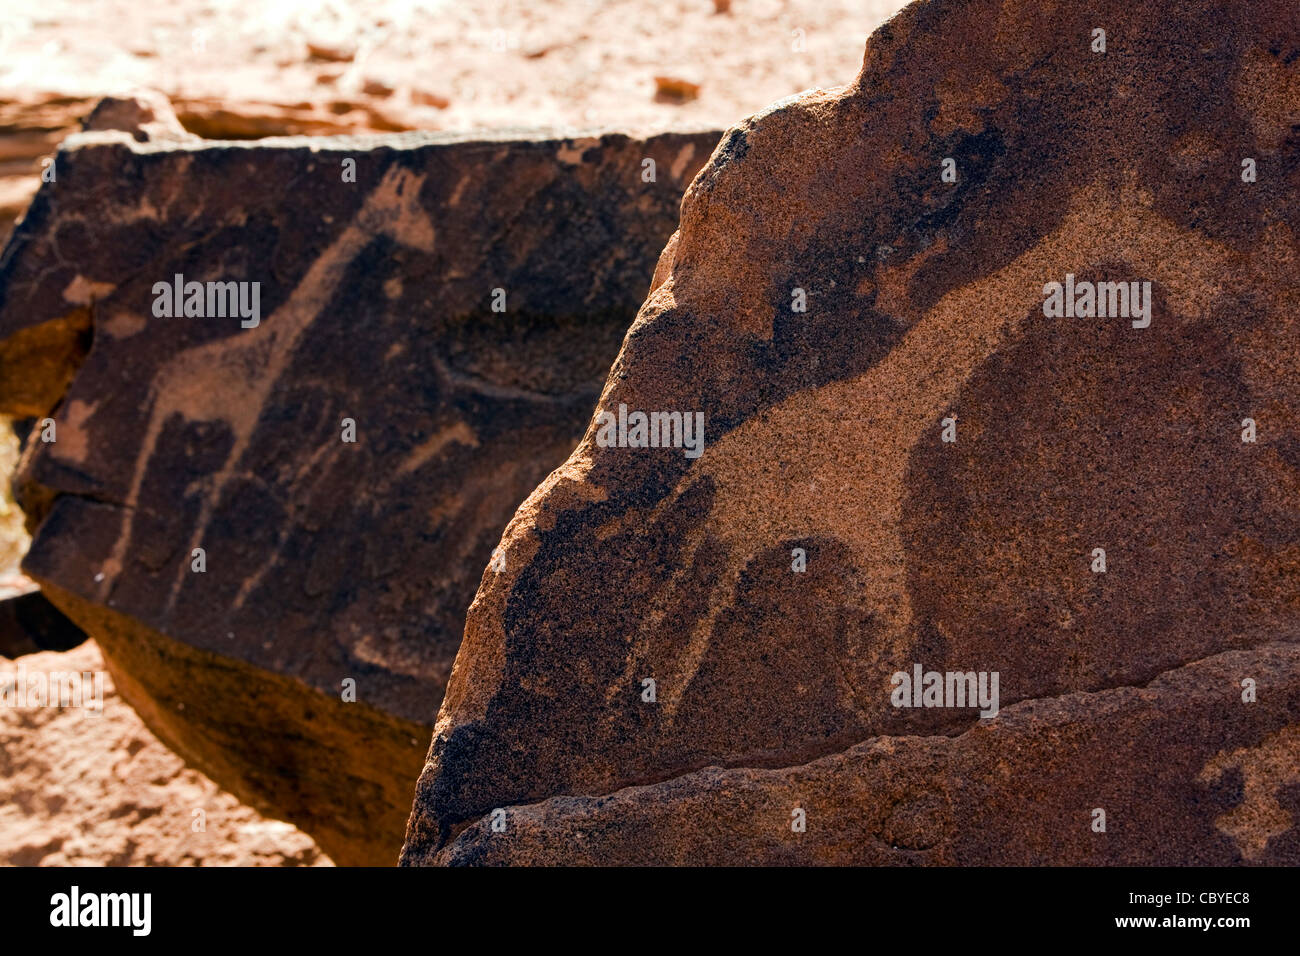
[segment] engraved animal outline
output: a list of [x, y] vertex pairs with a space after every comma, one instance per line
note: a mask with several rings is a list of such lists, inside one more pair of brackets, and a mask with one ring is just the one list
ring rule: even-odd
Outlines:
[[[191, 421], [223, 421], [229, 428], [235, 440], [203, 496], [200, 513], [169, 592], [165, 610], [173, 609], [189, 567], [188, 556], [201, 540], [219, 502], [249, 444], [266, 401], [291, 358], [296, 344], [334, 296], [351, 262], [378, 235], [430, 252], [436, 236], [431, 222], [418, 203], [424, 177], [397, 166], [388, 169], [352, 221], [310, 267], [284, 303], [256, 328], [178, 353], [161, 368], [151, 387], [149, 419], [134, 464], [131, 484], [123, 511], [123, 524], [99, 585], [99, 600], [106, 600], [124, 569], [133, 534], [136, 512], [145, 475], [164, 425], [176, 413]], [[227, 386], [219, 390], [210, 387], [214, 372]], [[250, 591], [247, 580], [241, 589], [239, 601]]]
[[[707, 475], [716, 485], [707, 531], [726, 547], [727, 569], [710, 590], [707, 614], [692, 626], [688, 646], [675, 662], [656, 666], [669, 728], [711, 644], [718, 615], [731, 605], [742, 573], [758, 555], [778, 541], [805, 539], [831, 533], [848, 545], [866, 580], [865, 599], [883, 626], [884, 640], [863, 649], [868, 666], [898, 658], [911, 638], [912, 610], [905, 583], [905, 551], [900, 531], [907, 464], [914, 446], [956, 401], [964, 384], [985, 361], [1016, 338], [1024, 317], [1042, 305], [1042, 285], [1063, 275], [1119, 254], [1145, 277], [1157, 280], [1176, 313], [1204, 316], [1221, 291], [1201, 275], [1222, 275], [1229, 264], [1244, 265], [1243, 255], [1196, 232], [1185, 230], [1146, 208], [1150, 201], [1131, 181], [1115, 193], [1099, 182], [1076, 192], [1060, 226], [1001, 270], [949, 292], [915, 324], [881, 362], [855, 377], [795, 395], [747, 420], [710, 447], [674, 490], [644, 520], [650, 526]], [[678, 603], [673, 597], [706, 537], [702, 527], [687, 543], [681, 564], [641, 621], [621, 680], [606, 691], [611, 699], [654, 655], [653, 635]], [[791, 484], [814, 481], [831, 493], [805, 502], [784, 492]], [[870, 500], [833, 494], [856, 483], [875, 489]]]

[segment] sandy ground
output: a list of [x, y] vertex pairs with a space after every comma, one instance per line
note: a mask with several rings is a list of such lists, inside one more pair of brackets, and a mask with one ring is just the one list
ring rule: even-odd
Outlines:
[[[396, 114], [395, 122], [433, 128], [464, 129], [556, 124], [658, 127], [687, 123], [725, 126], [783, 97], [809, 87], [845, 84], [857, 74], [867, 34], [903, 4], [889, 0], [733, 0], [727, 13], [716, 13], [713, 0], [483, 0], [376, 0], [348, 3], [331, 0], [181, 0], [164, 4], [124, 0], [47, 0], [35, 5], [4, 0], [6, 26], [0, 28], [0, 93], [26, 90], [90, 96], [144, 86], [160, 89], [178, 102], [194, 98], [275, 102], [289, 107], [309, 101], [363, 101]], [[656, 99], [656, 75], [679, 77], [701, 85], [698, 98], [680, 105]]]
[[[115, 694], [96, 645], [90, 641], [71, 652], [30, 654], [19, 659], [26, 674], [60, 671], [104, 674], [103, 713], [95, 717], [89, 709], [40, 706], [18, 708], [0, 704], [0, 865], [330, 865], [329, 860], [308, 836], [289, 824], [263, 817], [184, 764], [146, 729], [134, 711]], [[20, 662], [0, 661], [0, 672], [16, 673]], [[85, 684], [93, 697], [93, 677]]]
[[[152, 88], [170, 97], [188, 130], [209, 138], [430, 129], [459, 130], [548, 127], [610, 127], [642, 132], [671, 128], [721, 128], [803, 89], [841, 85], [856, 77], [868, 33], [904, 4], [893, 0], [734, 0], [720, 13], [712, 0], [370, 0], [350, 3], [314, 0], [44, 0], [36, 4], [0, 0], [0, 241], [39, 185], [40, 167], [101, 96]], [[180, 762], [110, 690], [103, 718], [55, 708], [0, 709], [0, 864], [237, 864], [316, 865], [329, 862], [300, 830], [262, 817]], [[0, 574], [13, 567], [27, 543], [10, 499], [0, 496]], [[100, 670], [99, 652], [92, 642], [66, 654], [39, 653], [22, 659], [30, 669]], [[0, 427], [0, 475], [10, 474], [17, 450]], [[195, 809], [204, 811], [206, 830], [193, 830]], [[0, 658], [0, 670], [17, 666]]]
[[732, 0], [720, 14], [713, 0], [365, 0], [349, 3], [332, 0], [169, 0], [168, 4], [125, 0], [44, 0], [39, 5], [0, 0], [0, 238], [38, 187], [41, 164], [101, 96], [148, 88], [167, 94], [188, 130], [209, 138], [241, 138], [294, 133], [319, 134], [417, 129], [497, 129], [513, 127], [611, 127], [645, 132], [671, 127], [723, 127], [803, 89], [846, 84], [857, 75], [868, 33], [904, 4], [894, 0]]

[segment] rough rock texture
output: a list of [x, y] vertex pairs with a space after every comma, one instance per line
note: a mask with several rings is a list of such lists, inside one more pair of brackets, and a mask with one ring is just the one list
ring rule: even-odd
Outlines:
[[[677, 448], [601, 447], [595, 417], [580, 447], [520, 508], [501, 541], [506, 570], [486, 577], [471, 609], [408, 829], [404, 862], [747, 861], [1300, 862], [1295, 820], [1300, 755], [1294, 642], [1300, 641], [1300, 258], [1294, 224], [1300, 220], [1300, 26], [1293, 2], [1053, 3], [935, 0], [913, 4], [873, 34], [855, 84], [787, 101], [730, 131], [684, 198], [681, 223], [597, 408], [704, 413], [707, 447], [697, 460]], [[982, 721], [971, 708], [894, 708], [891, 676], [924, 670], [999, 673], [1002, 715]], [[1045, 283], [1149, 280], [1153, 304], [1149, 328], [1123, 318], [1046, 318]], [[813, 802], [804, 840], [789, 828], [795, 797]], [[1093, 808], [1112, 815], [1104, 840], [1090, 828]], [[1258, 702], [1244, 703], [1243, 679], [1257, 680]], [[1106, 573], [1093, 572], [1093, 548], [1106, 549]], [[1243, 158], [1255, 159], [1258, 181], [1243, 182]], [[1106, 29], [1106, 52], [1092, 52], [1094, 28]], [[1244, 418], [1257, 422], [1257, 442], [1243, 442]], [[956, 183], [943, 181], [944, 158], [955, 159]], [[490, 829], [495, 808], [505, 809], [505, 832]]]
[[21, 445], [9, 422], [0, 416], [0, 477], [0, 510], [0, 577], [16, 573], [21, 559], [30, 545], [30, 536], [26, 533], [24, 517], [13, 499], [9, 480], [16, 468], [21, 452]]
[[[148, 731], [134, 711], [119, 698], [110, 679], [104, 679], [103, 713], [94, 717], [82, 709], [0, 706], [0, 865], [158, 865], [318, 866], [331, 863], [308, 836], [287, 823], [262, 817], [183, 762]], [[17, 662], [0, 661], [0, 673], [12, 673], [21, 662], [27, 673], [103, 673], [103, 659], [93, 642], [70, 652], [33, 654]]]
[[[36, 535], [24, 566], [43, 591], [99, 642], [122, 694], [164, 741], [241, 798], [303, 826], [340, 863], [392, 864], [397, 855], [413, 787], [474, 589], [513, 508], [573, 449], [676, 219], [682, 191], [718, 141], [716, 132], [519, 139], [414, 135], [374, 140], [264, 140], [254, 145], [139, 142], [124, 131], [72, 137], [58, 155], [58, 180], [43, 187], [0, 261], [0, 412], [41, 416], [57, 401], [55, 442], [29, 441], [18, 486]], [[154, 284], [187, 281], [259, 283], [260, 322], [244, 329], [239, 317], [158, 317]], [[642, 180], [647, 158], [655, 161], [655, 181]]]
[[138, 141], [156, 141], [168, 139], [195, 142], [200, 138], [186, 130], [180, 122], [169, 99], [155, 91], [141, 91], [132, 95], [105, 97], [97, 103], [81, 124], [82, 131], [121, 130], [131, 132]]
[[[1231, 651], [1167, 673], [1146, 685], [1022, 702], [956, 736], [882, 736], [805, 764], [777, 769], [706, 768], [654, 785], [628, 788], [604, 797], [563, 796], [508, 810], [505, 839], [486, 818], [465, 829], [438, 857], [450, 865], [517, 864], [652, 865], [743, 864], [1135, 865], [1157, 859], [1171, 865], [1292, 864], [1300, 855], [1300, 831], [1293, 824], [1300, 807], [1300, 729], [1294, 723], [1300, 696], [1300, 644], [1275, 643], [1250, 651]], [[1243, 674], [1255, 675], [1265, 689], [1256, 712], [1247, 713], [1235, 691]], [[1106, 810], [1107, 831], [1093, 832], [1093, 808]], [[791, 831], [794, 809], [804, 810], [806, 831]]]
[[39, 187], [43, 170], [41, 160], [52, 156], [59, 143], [93, 104], [82, 97], [50, 93], [29, 93], [25, 95], [8, 94], [0, 98], [0, 241], [7, 239], [13, 223], [22, 213]]
[[22, 513], [12, 500], [8, 477], [14, 472], [21, 447], [7, 420], [0, 419], [0, 476], [4, 476], [0, 485], [0, 658], [11, 658], [44, 650], [67, 650], [85, 641], [85, 635], [41, 594], [37, 584], [17, 570], [21, 558], [31, 542], [25, 530]]

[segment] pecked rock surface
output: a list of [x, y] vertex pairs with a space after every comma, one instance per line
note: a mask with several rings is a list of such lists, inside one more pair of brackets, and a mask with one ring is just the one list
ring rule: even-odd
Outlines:
[[[0, 412], [55, 420], [55, 442], [30, 439], [18, 484], [36, 533], [23, 568], [55, 603], [99, 643], [120, 692], [167, 744], [242, 800], [301, 826], [339, 863], [390, 864], [396, 859], [415, 781], [474, 589], [511, 512], [579, 440], [612, 358], [650, 281], [657, 255], [676, 224], [681, 192], [716, 144], [717, 133], [539, 138], [433, 136], [195, 144], [150, 135], [88, 131], [69, 140], [0, 261]], [[155, 285], [183, 281], [248, 283], [244, 315], [161, 317]], [[643, 181], [644, 160], [655, 160], [655, 181]]]
[[[683, 200], [682, 219], [579, 447], [520, 507], [502, 539], [503, 571], [488, 571], [473, 604], [408, 827], [404, 863], [739, 862], [1298, 863], [1300, 603], [1300, 250], [1294, 228], [1300, 208], [1300, 26], [1291, 3], [1035, 3], [935, 0], [913, 4], [873, 34], [854, 84], [785, 101], [729, 131]], [[972, 707], [894, 707], [892, 676], [924, 670], [999, 674], [1001, 713], [983, 720]], [[622, 411], [703, 413], [705, 448], [621, 447], [605, 419]], [[1096, 282], [1139, 282], [1133, 310], [1089, 318], [1081, 288]], [[1048, 317], [1049, 283], [1075, 284], [1080, 317]], [[791, 830], [802, 800], [807, 832]]]
[[[1275, 643], [1250, 651], [1232, 651], [1164, 674], [1142, 688], [1125, 687], [1020, 703], [958, 736], [881, 736], [799, 766], [769, 769], [709, 767], [654, 785], [627, 788], [603, 797], [560, 796], [509, 810], [504, 840], [484, 818], [464, 830], [438, 857], [447, 864], [693, 865], [705, 861], [716, 864], [949, 865], [1139, 864], [1156, 858], [1177, 865], [1285, 864], [1300, 855], [1300, 832], [1293, 823], [1300, 806], [1300, 729], [1293, 724], [1300, 695], [1300, 643]], [[1267, 692], [1249, 716], [1233, 690], [1244, 673], [1263, 677]], [[1106, 811], [1106, 831], [1093, 831], [1093, 810]], [[794, 811], [803, 811], [805, 831], [792, 831]]]

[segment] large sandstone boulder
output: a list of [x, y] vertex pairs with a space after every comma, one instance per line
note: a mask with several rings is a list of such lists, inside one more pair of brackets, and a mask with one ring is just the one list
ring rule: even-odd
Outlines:
[[[1300, 668], [1300, 248], [1293, 224], [1300, 221], [1300, 25], [1292, 2], [1102, 0], [1093, 4], [936, 0], [913, 4], [874, 33], [855, 83], [786, 101], [730, 130], [683, 200], [682, 219], [579, 447], [526, 501], [505, 531], [502, 570], [488, 573], [474, 601], [409, 824], [403, 862], [1300, 863]], [[704, 447], [646, 447], [638, 413], [703, 415]], [[963, 703], [948, 672], [999, 685], [1000, 712]]]
[[[0, 261], [0, 411], [39, 419], [55, 408], [51, 443], [37, 420], [19, 479], [23, 505], [37, 528], [24, 567], [48, 596], [99, 643], [121, 693], [164, 741], [234, 794], [307, 830], [338, 863], [392, 864], [397, 855], [413, 789], [472, 595], [507, 519], [527, 493], [573, 449], [677, 217], [681, 193], [717, 142], [716, 133], [472, 139], [436, 135], [201, 144], [138, 137], [139, 130], [85, 133], [71, 138]], [[206, 284], [191, 301], [187, 283]]]

